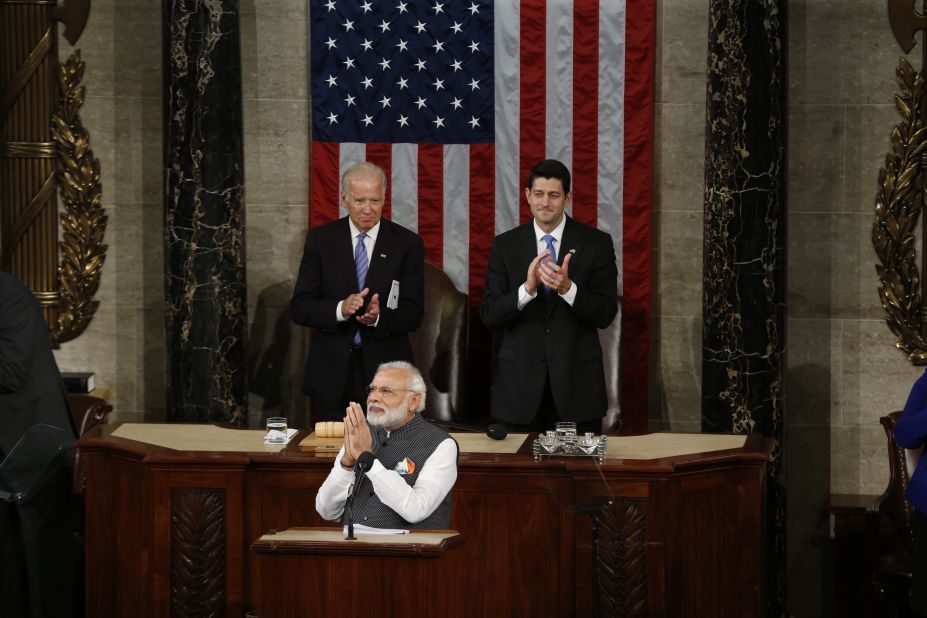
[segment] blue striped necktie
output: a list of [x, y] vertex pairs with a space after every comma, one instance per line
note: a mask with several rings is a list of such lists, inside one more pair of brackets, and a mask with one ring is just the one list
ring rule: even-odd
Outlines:
[[[554, 237], [549, 234], [542, 236], [542, 240], [546, 242], [549, 253], [549, 257], [544, 261], [556, 264], [557, 262], [557, 256], [556, 251], [553, 245]], [[549, 287], [543, 284], [542, 284], [544, 292], [549, 295], [551, 291]]]
[[[358, 285], [358, 292], [362, 291], [365, 286], [365, 281], [369, 266], [369, 262], [367, 252], [364, 241], [367, 237], [366, 233], [362, 232], [357, 235], [358, 242], [356, 246], [354, 255]], [[361, 345], [361, 339], [359, 330], [355, 333], [354, 340], [354, 345]]]

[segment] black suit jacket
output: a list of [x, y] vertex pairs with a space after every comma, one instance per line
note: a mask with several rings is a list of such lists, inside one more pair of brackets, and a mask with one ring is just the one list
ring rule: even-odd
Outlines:
[[519, 312], [517, 306], [518, 288], [525, 282], [528, 266], [538, 253], [533, 221], [495, 237], [492, 247], [486, 278], [486, 293], [480, 309], [480, 317], [489, 329], [503, 331], [492, 395], [491, 413], [494, 418], [520, 424], [530, 423], [538, 410], [545, 382], [549, 378], [555, 405], [561, 418], [581, 422], [603, 417], [608, 409], [602, 353], [597, 330], [608, 327], [617, 313], [617, 267], [612, 239], [608, 234], [567, 217], [558, 252], [558, 262], [562, 265], [564, 256], [570, 253], [569, 276], [578, 289], [572, 307], [556, 294], [545, 297], [543, 290]]
[[[380, 363], [398, 360], [413, 362], [408, 333], [418, 328], [423, 317], [424, 291], [424, 245], [418, 235], [395, 223], [382, 219], [375, 244], [369, 256], [369, 267], [365, 283], [369, 290], [366, 301], [379, 292], [380, 317], [376, 327], [366, 327], [352, 317], [342, 323], [336, 320], [337, 303], [358, 290], [351, 233], [347, 217], [309, 230], [290, 308], [293, 321], [312, 328], [303, 389], [324, 408], [338, 408], [347, 404], [342, 399], [349, 368], [349, 355], [355, 333], [360, 329], [364, 367], [370, 380]], [[398, 308], [392, 310], [386, 306], [393, 280], [399, 282]], [[357, 314], [365, 312], [366, 305]]]
[[0, 450], [7, 454], [26, 430], [36, 423], [45, 423], [76, 434], [67, 401], [67, 396], [52, 351], [49, 335], [40, 306], [31, 293], [16, 277], [0, 271]]

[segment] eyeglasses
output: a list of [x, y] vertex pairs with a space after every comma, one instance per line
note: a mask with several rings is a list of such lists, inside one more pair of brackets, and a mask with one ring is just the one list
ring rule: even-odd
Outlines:
[[368, 385], [365, 390], [368, 396], [373, 394], [378, 391], [385, 397], [390, 397], [399, 391], [408, 392], [417, 392], [411, 389], [394, 388], [389, 386], [382, 386]]

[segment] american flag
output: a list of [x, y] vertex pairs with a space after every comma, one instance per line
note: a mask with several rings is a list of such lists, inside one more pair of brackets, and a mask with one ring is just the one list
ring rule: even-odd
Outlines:
[[[368, 159], [384, 167], [390, 180], [383, 215], [422, 235], [428, 260], [442, 267], [476, 307], [480, 301], [492, 237], [531, 219], [522, 191], [531, 165], [544, 158], [560, 159], [572, 170], [574, 196], [571, 217], [609, 232], [616, 243], [623, 303], [621, 317], [603, 337], [603, 345], [616, 345], [622, 331], [620, 367], [621, 409], [625, 432], [646, 430], [647, 351], [649, 343], [654, 26], [654, 0], [309, 0], [312, 116], [310, 221], [313, 227], [346, 215], [337, 198], [340, 173], [354, 162]], [[606, 367], [617, 378], [619, 367]]]

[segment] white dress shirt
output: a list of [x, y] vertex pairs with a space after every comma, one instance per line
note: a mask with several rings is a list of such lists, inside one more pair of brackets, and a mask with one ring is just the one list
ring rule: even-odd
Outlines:
[[[367, 235], [363, 241], [368, 257], [368, 269], [370, 260], [380, 226], [379, 220], [371, 229], [366, 232]], [[356, 250], [359, 239], [358, 237], [361, 232], [350, 218], [348, 220], [352, 241], [352, 254]], [[344, 299], [336, 305], [336, 318], [338, 322], [343, 322], [354, 316], [345, 317], [342, 313], [342, 307]], [[379, 318], [379, 314], [376, 321], [373, 326], [377, 325]]]
[[[398, 472], [386, 469], [377, 459], [365, 474], [372, 482], [374, 491], [379, 500], [405, 520], [413, 524], [422, 521], [436, 509], [453, 487], [457, 477], [457, 444], [451, 437], [441, 442], [425, 462], [413, 486], [409, 485]], [[345, 449], [342, 447], [328, 476], [319, 489], [316, 498], [316, 510], [325, 520], [336, 521], [341, 518], [350, 488], [355, 478], [355, 472], [344, 468], [340, 463]]]

